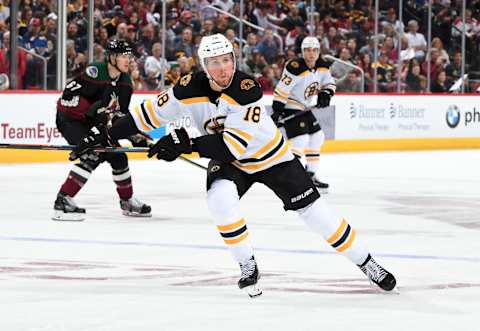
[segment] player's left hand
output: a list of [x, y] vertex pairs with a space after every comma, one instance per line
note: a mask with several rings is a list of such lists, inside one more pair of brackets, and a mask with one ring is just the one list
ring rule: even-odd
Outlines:
[[69, 160], [73, 161], [91, 150], [96, 147], [105, 147], [111, 145], [110, 138], [109, 140], [107, 129], [105, 125], [99, 124], [97, 126], [93, 126], [90, 130], [87, 135], [82, 138], [77, 144], [69, 156]]
[[156, 155], [157, 159], [161, 159], [169, 162], [174, 160], [184, 153], [188, 154], [192, 152], [192, 147], [190, 139], [187, 132], [183, 127], [179, 129], [175, 129], [172, 133], [163, 137], [155, 144], [151, 147], [148, 153], [148, 157], [150, 158]]
[[323, 89], [325, 90], [320, 90], [318, 94], [317, 107], [322, 108], [327, 107], [330, 105], [330, 101], [333, 95], [332, 91], [327, 89]]

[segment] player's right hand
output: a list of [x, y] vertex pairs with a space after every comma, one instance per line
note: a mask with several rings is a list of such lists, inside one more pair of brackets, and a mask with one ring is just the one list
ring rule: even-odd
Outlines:
[[277, 127], [279, 127], [283, 126], [283, 122], [281, 122], [283, 115], [282, 117], [282, 112], [276, 111], [274, 111], [271, 116], [272, 119], [274, 123]]
[[92, 127], [86, 136], [85, 136], [78, 142], [76, 146], [70, 154], [68, 159], [71, 161], [75, 160], [84, 154], [88, 152], [97, 147], [104, 147], [109, 146], [109, 142], [107, 129], [106, 129], [105, 125], [100, 124]]

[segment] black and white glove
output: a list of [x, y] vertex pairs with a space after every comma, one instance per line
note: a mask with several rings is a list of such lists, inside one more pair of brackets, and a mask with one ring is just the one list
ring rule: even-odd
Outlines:
[[148, 153], [148, 157], [150, 158], [156, 155], [157, 159], [161, 159], [169, 162], [173, 161], [177, 158], [184, 153], [192, 153], [192, 145], [189, 136], [187, 132], [184, 128], [179, 128], [181, 129], [176, 129], [170, 134], [163, 137], [156, 143], [151, 147]]
[[330, 105], [330, 101], [333, 95], [333, 93], [332, 91], [328, 89], [323, 89], [325, 90], [320, 90], [318, 94], [317, 105], [317, 107], [322, 108], [327, 107]]
[[97, 147], [102, 147], [111, 146], [112, 144], [109, 138], [106, 126], [100, 123], [96, 126], [93, 126], [90, 130], [87, 135], [82, 138], [77, 144], [69, 156], [69, 160], [72, 161], [87, 153], [93, 149]]

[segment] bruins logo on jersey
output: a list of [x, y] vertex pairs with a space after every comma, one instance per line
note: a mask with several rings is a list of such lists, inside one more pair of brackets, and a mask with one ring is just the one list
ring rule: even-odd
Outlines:
[[192, 78], [192, 76], [193, 75], [189, 74], [185, 76], [180, 79], [180, 85], [183, 86], [187, 86], [190, 82]]
[[295, 68], [299, 68], [299, 63], [297, 61], [293, 61], [290, 63], [291, 67], [297, 69]]
[[222, 133], [224, 129], [224, 123], [226, 118], [227, 117], [223, 115], [208, 119], [204, 124], [204, 128], [207, 133], [211, 134], [218, 133]]
[[312, 82], [305, 90], [304, 95], [305, 99], [307, 99], [317, 94], [318, 94], [319, 86], [320, 86], [318, 82]]
[[241, 81], [240, 86], [241, 89], [244, 90], [248, 91], [249, 90], [253, 87], [255, 86], [255, 82], [251, 79], [245, 79]]

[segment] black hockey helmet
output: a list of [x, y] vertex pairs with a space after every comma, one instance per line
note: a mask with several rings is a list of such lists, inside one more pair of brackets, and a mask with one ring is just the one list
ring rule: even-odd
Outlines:
[[107, 59], [109, 55], [118, 54], [123, 54], [132, 55], [136, 56], [133, 48], [130, 44], [130, 43], [124, 40], [120, 40], [114, 39], [109, 41], [106, 47], [105, 51]]

